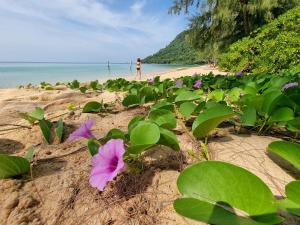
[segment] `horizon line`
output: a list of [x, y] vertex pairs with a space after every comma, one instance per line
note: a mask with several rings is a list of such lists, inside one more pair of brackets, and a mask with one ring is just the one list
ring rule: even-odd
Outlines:
[[0, 61], [0, 63], [48, 63], [66, 64], [109, 64], [128, 64], [133, 63], [133, 61], [125, 62], [114, 62], [110, 61], [102, 62], [87, 62], [65, 61]]

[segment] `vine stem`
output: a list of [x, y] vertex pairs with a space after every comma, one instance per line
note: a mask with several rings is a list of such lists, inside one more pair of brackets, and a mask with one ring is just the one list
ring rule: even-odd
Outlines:
[[[190, 134], [190, 132], [187, 128], [182, 120], [177, 108], [175, 106], [175, 113], [181, 125], [192, 141], [196, 146], [200, 144], [199, 143], [195, 138], [194, 136]], [[209, 155], [208, 150], [205, 143], [201, 143], [200, 145], [202, 150], [201, 153], [202, 151], [202, 157], [206, 159], [207, 160], [209, 160]], [[207, 140], [206, 141], [207, 143]], [[206, 146], [203, 146], [204, 145]]]
[[266, 124], [269, 119], [269, 117], [267, 117], [264, 121], [258, 132], [258, 134], [262, 134], [261, 133]]
[[207, 159], [208, 160], [210, 160], [210, 157], [209, 152], [207, 147], [208, 143], [208, 136], [206, 136], [204, 142], [202, 146], [204, 152]]

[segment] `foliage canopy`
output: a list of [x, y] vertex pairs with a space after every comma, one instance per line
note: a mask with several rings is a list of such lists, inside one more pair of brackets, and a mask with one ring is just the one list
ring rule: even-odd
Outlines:
[[164, 48], [160, 50], [156, 53], [143, 59], [144, 64], [145, 63], [149, 63], [168, 64], [193, 64], [198, 63], [197, 56], [197, 52], [186, 39], [186, 31], [184, 31], [177, 35], [177, 37], [168, 45]]
[[231, 45], [228, 52], [220, 56], [220, 64], [221, 68], [231, 71], [238, 71], [249, 67], [253, 68], [253, 72], [279, 72], [283, 70], [290, 70], [300, 64], [300, 6], [293, 9], [282, 15], [272, 22], [255, 31], [249, 36]]

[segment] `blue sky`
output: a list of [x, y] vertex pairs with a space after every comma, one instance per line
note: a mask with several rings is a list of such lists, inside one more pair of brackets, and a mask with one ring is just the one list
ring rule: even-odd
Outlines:
[[172, 0], [0, 0], [0, 61], [63, 61], [96, 62], [108, 60], [118, 62], [128, 61], [137, 57], [144, 57], [155, 52], [166, 45], [170, 41], [180, 32], [186, 28], [188, 21], [184, 15], [177, 16], [168, 14], [168, 8], [172, 5]]

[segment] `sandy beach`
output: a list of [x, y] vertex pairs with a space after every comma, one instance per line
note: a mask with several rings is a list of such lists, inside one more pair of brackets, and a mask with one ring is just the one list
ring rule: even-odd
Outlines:
[[[197, 149], [199, 145], [184, 128], [180, 122], [175, 129], [180, 143], [181, 151], [175, 152], [164, 147], [155, 147], [144, 156], [148, 166], [145, 173], [129, 173], [119, 177], [107, 187], [105, 191], [101, 194], [89, 185], [90, 156], [87, 150], [85, 140], [71, 141], [66, 141], [68, 135], [89, 118], [95, 119], [96, 123], [93, 132], [97, 138], [103, 137], [111, 128], [116, 128], [126, 131], [128, 122], [136, 115], [146, 115], [149, 109], [149, 105], [128, 109], [121, 105], [121, 101], [124, 94], [105, 91], [103, 93], [95, 92], [82, 93], [78, 90], [72, 90], [62, 86], [55, 89], [46, 91], [39, 88], [23, 89], [0, 89], [0, 151], [7, 154], [24, 155], [30, 146], [35, 146], [35, 156], [32, 179], [25, 180], [0, 180], [0, 224], [8, 224], [12, 225], [23, 224], [41, 225], [46, 224], [59, 224], [63, 225], [78, 224], [136, 224], [140, 225], [157, 224], [167, 225], [202, 224], [183, 218], [174, 211], [172, 201], [179, 196], [176, 185], [176, 180], [181, 170], [196, 161], [186, 153], [191, 149]], [[267, 145], [277, 138], [252, 135], [248, 133], [238, 133], [230, 127], [217, 131], [218, 135], [211, 140], [209, 147], [212, 159], [230, 162], [243, 167], [253, 172], [266, 182], [275, 195], [283, 195], [285, 186], [293, 178], [270, 159], [265, 153]], [[19, 117], [18, 112], [29, 112], [37, 106], [42, 107], [46, 113], [46, 118], [54, 122], [61, 118], [65, 121], [64, 142], [60, 144], [55, 139], [53, 144], [49, 145], [44, 141], [38, 126], [31, 126], [24, 120]], [[95, 114], [87, 114], [78, 109], [72, 112], [66, 109], [73, 102], [77, 107], [81, 107], [89, 101], [103, 101], [107, 103], [114, 103], [112, 111]], [[171, 78], [198, 73], [221, 72], [203, 66], [161, 73], [161, 78]]]
[[220, 1], [140, 0], [0, 0], [0, 160], [0, 225], [272, 225], [300, 225], [300, 0]]
[[[142, 74], [142, 80], [146, 80], [152, 78], [153, 78], [156, 76], [160, 76], [162, 80], [167, 78], [174, 79], [183, 76], [191, 76], [194, 74], [207, 74], [211, 72], [215, 74], [225, 75], [228, 73], [223, 71], [222, 71], [217, 68], [214, 68], [208, 65], [202, 65], [200, 66], [195, 66], [187, 68], [180, 68], [162, 72], [159, 72]], [[132, 80], [136, 78], [134, 76], [132, 77], [127, 78], [128, 80]]]
[[[152, 79], [153, 78], [157, 76], [161, 76], [161, 80], [169, 78], [171, 79], [175, 79], [184, 76], [191, 76], [195, 74], [207, 74], [211, 72], [215, 74], [216, 75], [225, 75], [229, 73], [222, 71], [217, 68], [214, 68], [208, 65], [203, 65], [199, 66], [195, 66], [178, 68], [165, 71], [160, 71], [148, 73], [144, 73], [142, 69], [142, 80]], [[137, 76], [133, 75], [126, 75], [124, 76], [119, 76], [121, 77], [128, 80], [135, 80]], [[101, 78], [98, 80], [102, 83], [109, 79], [116, 79], [114, 78]]]

